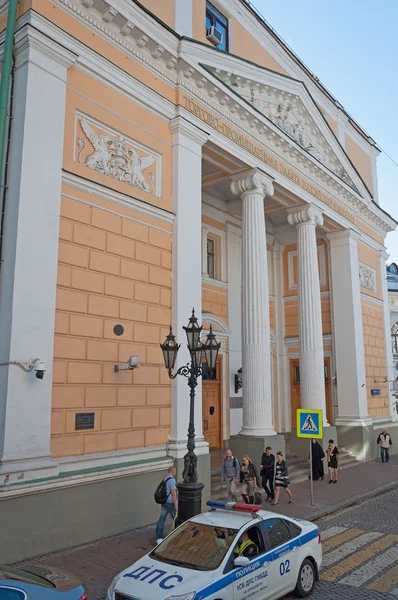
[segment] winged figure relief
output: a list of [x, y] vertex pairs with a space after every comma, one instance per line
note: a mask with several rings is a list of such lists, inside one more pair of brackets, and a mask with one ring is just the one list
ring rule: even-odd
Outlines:
[[86, 148], [86, 141], [83, 137], [79, 137], [77, 143], [80, 150], [78, 157], [78, 161], [82, 164], [106, 174], [109, 174], [109, 160], [111, 152], [108, 146], [112, 139], [105, 133], [98, 135], [95, 134], [85, 119], [81, 117], [80, 122], [83, 131], [93, 147], [95, 152], [90, 153], [83, 162], [82, 157], [81, 159], [83, 153]]
[[[151, 166], [153, 165], [156, 159], [153, 155], [149, 155], [144, 157], [139, 158], [138, 154], [134, 148], [129, 149], [131, 181], [131, 185], [140, 189], [146, 192], [149, 192], [149, 186], [144, 176], [143, 172]], [[153, 177], [150, 179], [152, 187], [153, 188]]]

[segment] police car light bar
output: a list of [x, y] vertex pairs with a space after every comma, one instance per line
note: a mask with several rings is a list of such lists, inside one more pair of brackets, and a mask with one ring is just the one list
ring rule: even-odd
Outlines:
[[242, 512], [246, 512], [255, 513], [261, 510], [261, 505], [247, 504], [233, 502], [214, 500], [209, 500], [206, 504], [208, 507], [214, 510], [218, 509], [238, 511]]

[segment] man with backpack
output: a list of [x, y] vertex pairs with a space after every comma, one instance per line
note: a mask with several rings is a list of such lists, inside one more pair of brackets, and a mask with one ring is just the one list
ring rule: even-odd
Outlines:
[[240, 475], [240, 466], [239, 462], [232, 454], [231, 450], [227, 449], [225, 454], [226, 454], [223, 464], [221, 474], [221, 481], [226, 480], [228, 487], [228, 500], [237, 502], [236, 491], [236, 487], [239, 481]]
[[168, 474], [162, 481], [157, 488], [154, 495], [155, 502], [161, 505], [161, 511], [159, 519], [156, 526], [156, 537], [158, 545], [162, 541], [163, 537], [164, 524], [168, 514], [171, 516], [174, 522], [178, 508], [177, 499], [176, 482], [175, 478], [176, 472], [176, 468], [172, 465], [168, 470]]

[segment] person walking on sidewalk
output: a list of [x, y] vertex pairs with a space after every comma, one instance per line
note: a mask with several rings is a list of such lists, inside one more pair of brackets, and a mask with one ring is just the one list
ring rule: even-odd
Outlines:
[[274, 491], [275, 464], [275, 457], [272, 453], [272, 448], [268, 446], [262, 456], [260, 468], [261, 469], [260, 474], [262, 477], [262, 485], [267, 495], [267, 501], [274, 501], [275, 496]]
[[228, 448], [225, 453], [225, 457], [222, 468], [221, 475], [221, 483], [225, 479], [227, 483], [228, 489], [228, 500], [232, 502], [237, 502], [236, 487], [239, 482], [240, 476], [240, 465], [238, 460], [232, 455], [232, 451]]
[[327, 451], [328, 462], [329, 476], [329, 483], [337, 483], [338, 476], [339, 450], [335, 444], [333, 439], [329, 439], [329, 445]]
[[280, 489], [283, 488], [287, 494], [289, 498], [289, 503], [293, 502], [292, 494], [289, 488], [290, 481], [288, 477], [288, 469], [286, 461], [283, 458], [283, 454], [279, 451], [277, 454], [277, 459], [275, 467], [275, 501], [271, 504], [274, 506], [278, 504], [279, 497], [280, 493]]
[[387, 430], [388, 429], [383, 429], [382, 433], [378, 436], [377, 440], [377, 444], [380, 446], [381, 458], [382, 463], [386, 462], [387, 464], [389, 461], [389, 455], [390, 447], [392, 444], [392, 440], [390, 435]]
[[174, 522], [178, 509], [177, 498], [176, 482], [175, 478], [176, 474], [176, 468], [172, 465], [168, 470], [168, 475], [164, 478], [165, 486], [165, 493], [166, 501], [162, 503], [160, 516], [156, 526], [156, 537], [158, 545], [162, 541], [163, 537], [164, 524], [168, 514], [171, 516]]
[[[322, 447], [316, 439], [312, 439], [312, 463], [309, 467], [312, 469], [312, 473], [313, 481], [317, 481], [319, 479], [324, 480], [324, 466], [323, 461], [325, 457], [325, 454]], [[309, 461], [311, 460], [309, 456]]]
[[242, 489], [242, 497], [245, 503], [249, 504], [253, 504], [254, 498], [254, 491], [258, 486], [258, 478], [257, 471], [255, 466], [248, 455], [244, 455], [242, 459], [242, 465], [240, 475], [240, 483], [243, 484]]

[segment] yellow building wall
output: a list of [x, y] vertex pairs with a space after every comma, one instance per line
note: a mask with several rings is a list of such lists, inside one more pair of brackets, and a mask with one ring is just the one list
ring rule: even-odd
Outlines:
[[244, 28], [237, 20], [233, 19], [230, 20], [232, 32], [232, 47], [231, 52], [236, 55], [248, 60], [273, 71], [284, 74], [288, 74], [283, 68], [265, 49], [260, 43], [255, 40], [251, 33]]
[[[375, 304], [362, 298], [362, 314], [364, 341], [366, 383], [369, 417], [375, 417], [388, 415], [389, 409], [389, 384], [381, 381], [387, 376], [387, 367], [385, 349], [384, 320], [383, 307]], [[376, 388], [381, 390], [380, 396], [371, 396], [371, 390]]]
[[370, 191], [373, 192], [372, 169], [371, 158], [350, 136], [346, 134], [345, 137], [346, 148], [346, 152], [366, 184]]
[[[78, 193], [84, 203], [68, 198], [71, 190], [65, 186], [61, 210], [54, 354], [51, 451], [55, 457], [87, 454], [162, 444], [167, 441], [170, 418], [170, 383], [165, 369], [159, 344], [167, 336], [170, 319], [171, 293], [171, 232], [157, 230], [139, 214], [130, 211], [129, 217], [109, 213], [116, 208], [109, 203], [108, 211], [101, 209], [94, 196]], [[75, 412], [95, 412], [95, 429], [91, 431], [75, 431]], [[114, 373], [114, 364], [126, 362], [130, 354], [139, 356], [140, 368], [132, 372]], [[124, 334], [118, 338], [112, 330], [118, 323], [124, 327]]]
[[140, 3], [162, 21], [172, 28], [174, 27], [174, 4], [175, 0], [140, 0]]
[[212, 45], [207, 41], [206, 36], [206, 31], [205, 27], [206, 21], [206, 0], [193, 0], [192, 14], [193, 19], [192, 26], [192, 35], [193, 39]]

